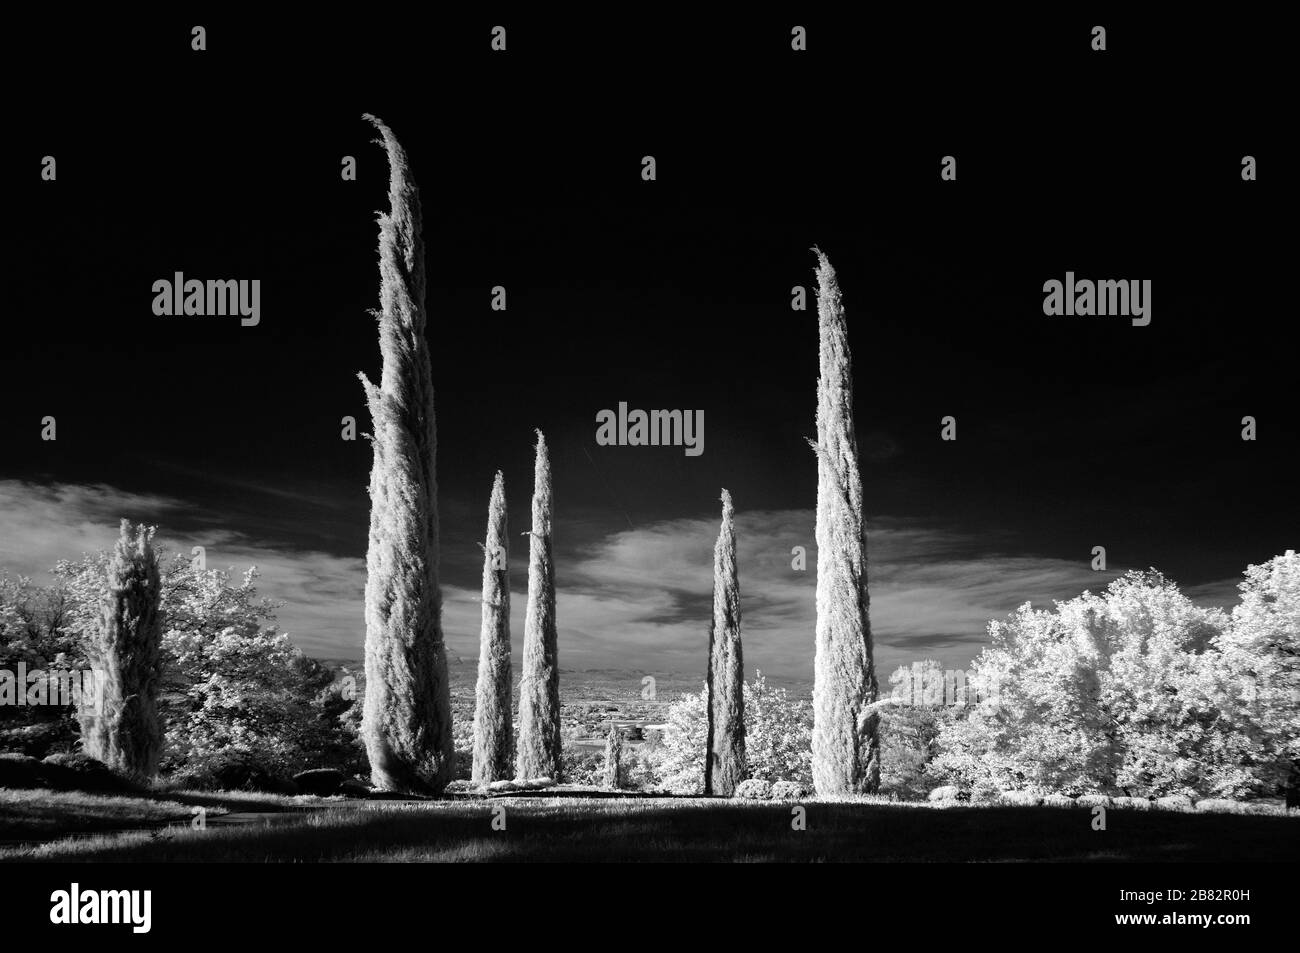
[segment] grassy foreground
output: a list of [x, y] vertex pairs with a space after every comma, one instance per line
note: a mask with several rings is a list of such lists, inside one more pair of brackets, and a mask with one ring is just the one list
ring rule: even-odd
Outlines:
[[1300, 856], [1300, 816], [1211, 814], [1158, 811], [1107, 811], [1105, 831], [1092, 830], [1092, 812], [1082, 808], [912, 805], [871, 801], [805, 801], [806, 830], [792, 830], [792, 803], [722, 801], [693, 798], [533, 797], [426, 801], [313, 801], [313, 805], [283, 803], [277, 816], [231, 813], [228, 823], [193, 831], [187, 823], [166, 829], [96, 835], [0, 847], [0, 861], [282, 862], [485, 861], [693, 861], [697, 862], [846, 861], [1284, 861]]
[[[153, 824], [160, 825], [190, 817], [191, 807], [176, 801], [124, 795], [100, 795], [75, 792], [0, 789], [0, 841], [55, 837], [71, 833], [122, 829]], [[0, 847], [0, 858], [5, 855]]]

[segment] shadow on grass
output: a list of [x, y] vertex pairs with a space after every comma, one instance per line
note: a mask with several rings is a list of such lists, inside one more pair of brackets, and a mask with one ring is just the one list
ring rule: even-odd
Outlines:
[[[1105, 832], [1092, 830], [1092, 812], [1078, 809], [995, 807], [938, 810], [900, 805], [807, 802], [805, 830], [792, 830], [791, 805], [743, 804], [686, 799], [664, 802], [519, 798], [394, 805], [344, 803], [269, 826], [260, 824], [199, 831], [178, 829], [165, 836], [138, 834], [58, 842], [28, 853], [0, 852], [4, 860], [196, 862], [391, 861], [619, 862], [710, 861], [974, 861], [1291, 861], [1300, 851], [1300, 823], [1288, 817], [1110, 811]], [[492, 830], [492, 820], [504, 805], [506, 830]]]

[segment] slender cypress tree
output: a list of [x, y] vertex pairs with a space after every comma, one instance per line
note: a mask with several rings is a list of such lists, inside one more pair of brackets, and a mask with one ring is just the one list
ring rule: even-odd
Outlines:
[[438, 529], [434, 395], [426, 328], [425, 296], [426, 282], [420, 199], [406, 154], [389, 128], [380, 119], [366, 115], [378, 130], [390, 164], [389, 213], [380, 215], [379, 259], [381, 280], [381, 308], [377, 315], [383, 367], [378, 387], [360, 373], [372, 419], [374, 456], [369, 493], [371, 502], [366, 593], [366, 689], [362, 729], [375, 786], [380, 790], [410, 793], [438, 793], [450, 779], [454, 766], [449, 684], [441, 623], [441, 596], [438, 580]]
[[866, 534], [853, 414], [853, 379], [845, 316], [835, 272], [825, 255], [817, 249], [818, 309], [820, 341], [816, 450], [818, 458], [816, 636], [812, 773], [818, 795], [869, 793], [876, 790], [879, 780], [878, 716], [874, 707], [878, 690], [869, 620]]
[[118, 772], [139, 781], [151, 781], [156, 775], [164, 738], [156, 707], [161, 678], [161, 586], [157, 555], [152, 546], [153, 530], [142, 525], [132, 534], [130, 522], [124, 519], [120, 525], [120, 535], [108, 565], [97, 625], [88, 635], [87, 658], [99, 684], [94, 701], [83, 698], [79, 713], [83, 751]]
[[473, 739], [472, 781], [482, 784], [511, 778], [513, 753], [511, 698], [511, 665], [507, 515], [503, 473], [498, 471], [492, 489], [484, 550], [484, 563], [482, 585], [482, 616]]
[[737, 785], [746, 777], [746, 767], [741, 620], [734, 525], [734, 511], [729, 491], [722, 489], [722, 515], [719, 535], [715, 545], [713, 615], [710, 629], [708, 678], [708, 724], [705, 775], [705, 795], [732, 796]]
[[552, 536], [553, 494], [548, 452], [544, 436], [539, 429], [537, 435], [534, 494], [532, 501], [532, 530], [527, 534], [530, 538], [529, 584], [525, 623], [519, 713], [520, 724], [517, 743], [516, 774], [518, 779], [550, 778], [559, 781], [561, 772], [560, 711], [558, 682], [558, 656]]
[[623, 741], [622, 734], [615, 722], [611, 721], [605, 749], [604, 786], [611, 790], [620, 790], [624, 786], [622, 763]]

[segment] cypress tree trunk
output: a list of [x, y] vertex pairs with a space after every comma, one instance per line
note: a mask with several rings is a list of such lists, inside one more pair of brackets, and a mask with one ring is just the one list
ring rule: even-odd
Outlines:
[[389, 213], [380, 215], [381, 309], [377, 316], [383, 368], [378, 387], [361, 374], [372, 418], [374, 458], [370, 486], [371, 511], [366, 584], [366, 688], [362, 730], [376, 788], [406, 793], [438, 793], [450, 779], [454, 764], [449, 686], [441, 623], [441, 597], [438, 580], [438, 528], [434, 399], [429, 351], [425, 335], [425, 270], [420, 201], [406, 155], [389, 128], [375, 117], [366, 116], [379, 131], [390, 162]]
[[535, 480], [530, 537], [529, 584], [525, 624], [519, 711], [520, 725], [517, 745], [516, 774], [519, 779], [550, 778], [559, 782], [561, 771], [560, 714], [558, 682], [558, 657], [554, 573], [551, 532], [553, 500], [548, 451], [544, 436], [539, 429], [536, 449]]
[[503, 474], [497, 472], [492, 490], [486, 536], [482, 589], [482, 617], [473, 738], [472, 781], [482, 784], [511, 778], [513, 751], [511, 708], [511, 664], [507, 516]]
[[723, 488], [721, 499], [723, 505], [720, 531], [715, 547], [713, 617], [710, 628], [708, 686], [708, 730], [704, 786], [706, 795], [731, 796], [739, 782], [745, 778], [746, 768], [741, 621], [734, 526], [734, 510], [729, 492]]
[[619, 790], [623, 788], [622, 758], [623, 742], [622, 735], [615, 722], [611, 721], [605, 751], [604, 786], [611, 790]]
[[83, 751], [118, 772], [138, 781], [151, 781], [156, 775], [164, 738], [157, 711], [157, 699], [161, 677], [161, 652], [160, 575], [157, 557], [151, 543], [153, 531], [140, 525], [132, 538], [130, 522], [124, 519], [120, 525], [120, 536], [109, 562], [98, 623], [88, 637], [87, 654], [89, 663], [100, 682], [94, 705], [86, 702], [79, 710]]
[[878, 715], [873, 707], [878, 692], [869, 621], [866, 538], [861, 485], [853, 417], [853, 379], [846, 323], [835, 272], [824, 254], [814, 248], [820, 262], [817, 270], [820, 355], [817, 420], [818, 494], [816, 520], [817, 565], [814, 718], [812, 771], [817, 794], [825, 796], [874, 792], [879, 785]]

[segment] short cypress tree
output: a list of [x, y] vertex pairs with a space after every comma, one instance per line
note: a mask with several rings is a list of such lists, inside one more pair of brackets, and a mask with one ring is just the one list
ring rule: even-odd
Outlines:
[[510, 592], [509, 588], [507, 515], [503, 474], [497, 472], [492, 490], [484, 551], [480, 648], [473, 733], [472, 781], [479, 784], [508, 779], [512, 774], [513, 747], [511, 699]]
[[552, 539], [553, 494], [548, 450], [544, 435], [537, 430], [534, 492], [532, 502], [532, 528], [528, 534], [530, 541], [529, 579], [520, 688], [519, 733], [517, 742], [516, 775], [519, 779], [549, 778], [561, 781], [561, 755], [556, 602]]
[[812, 772], [818, 795], [868, 794], [878, 788], [880, 765], [878, 731], [879, 717], [874, 708], [878, 692], [869, 619], [866, 534], [853, 413], [853, 377], [846, 322], [836, 275], [826, 256], [814, 248], [818, 258], [819, 365], [816, 454], [818, 459], [816, 633]]
[[88, 634], [87, 659], [99, 684], [94, 701], [83, 699], [78, 713], [84, 752], [118, 772], [138, 781], [150, 781], [156, 776], [164, 738], [156, 706], [161, 679], [161, 585], [157, 555], [152, 546], [153, 529], [140, 525], [132, 535], [130, 522], [123, 519], [114, 552], [108, 562], [98, 621]]
[[623, 736], [616, 723], [611, 721], [605, 749], [604, 786], [611, 790], [622, 790], [624, 783], [622, 762], [623, 744]]
[[731, 796], [737, 785], [746, 777], [746, 766], [741, 619], [734, 524], [734, 509], [729, 492], [723, 488], [721, 526], [714, 553], [714, 587], [713, 616], [710, 629], [707, 687], [708, 697], [708, 727], [704, 786], [706, 795]]

